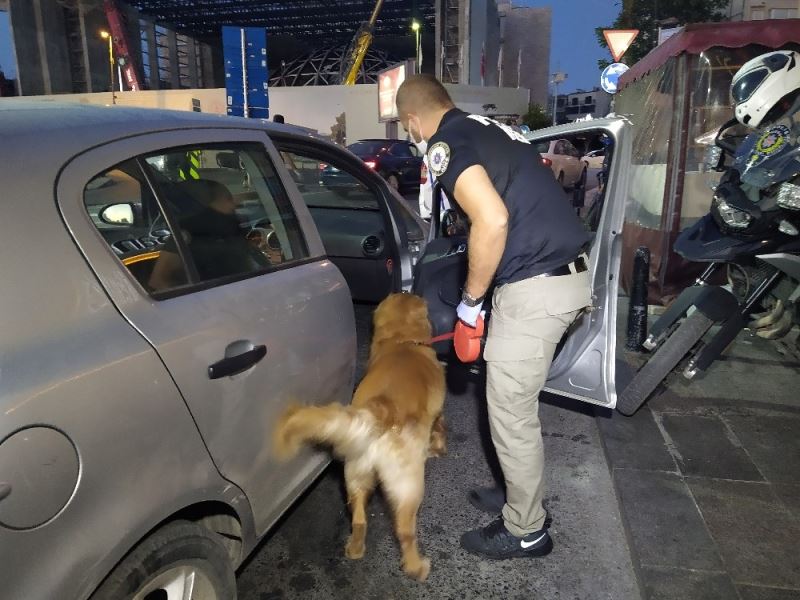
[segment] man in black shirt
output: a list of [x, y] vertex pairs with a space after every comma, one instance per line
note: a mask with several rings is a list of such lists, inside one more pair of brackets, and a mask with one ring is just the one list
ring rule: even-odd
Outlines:
[[544, 556], [550, 552], [553, 544], [545, 525], [546, 515], [542, 505], [544, 459], [537, 398], [545, 383], [558, 341], [580, 313], [591, 303], [590, 286], [584, 247], [589, 242], [587, 234], [551, 171], [543, 165], [539, 154], [523, 135], [486, 117], [468, 114], [457, 109], [443, 86], [431, 76], [417, 75], [407, 78], [396, 93], [400, 120], [415, 144], [426, 148], [429, 168], [471, 222], [468, 247], [469, 269], [457, 315], [461, 321], [474, 328], [482, 310], [484, 296], [494, 283], [492, 311], [484, 357], [487, 363], [487, 398], [492, 439], [503, 471], [506, 489], [473, 490], [469, 498], [477, 507], [502, 515], [490, 525], [463, 534], [460, 545], [470, 552], [493, 558]]

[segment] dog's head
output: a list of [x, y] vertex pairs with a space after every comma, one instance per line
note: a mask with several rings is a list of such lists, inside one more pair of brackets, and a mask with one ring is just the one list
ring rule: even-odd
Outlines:
[[389, 341], [397, 343], [408, 342], [415, 342], [426, 343], [431, 337], [432, 331], [428, 316], [427, 304], [423, 298], [412, 294], [405, 293], [391, 294], [380, 303], [374, 314], [373, 321], [374, 327], [373, 344]]

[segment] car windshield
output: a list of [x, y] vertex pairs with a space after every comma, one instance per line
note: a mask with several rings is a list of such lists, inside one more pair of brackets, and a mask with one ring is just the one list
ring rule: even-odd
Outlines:
[[355, 154], [359, 156], [378, 154], [386, 150], [389, 144], [389, 141], [380, 140], [376, 141], [359, 141], [348, 146], [348, 149]]
[[550, 142], [541, 142], [536, 144], [536, 151], [541, 154], [546, 153], [549, 151]]

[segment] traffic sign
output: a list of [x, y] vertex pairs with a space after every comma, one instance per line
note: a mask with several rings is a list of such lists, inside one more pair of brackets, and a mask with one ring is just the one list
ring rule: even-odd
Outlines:
[[610, 94], [616, 94], [618, 87], [618, 81], [621, 75], [625, 73], [629, 68], [628, 66], [622, 63], [613, 63], [604, 69], [601, 76], [601, 86], [603, 90]]
[[619, 62], [621, 58], [631, 45], [639, 33], [637, 29], [629, 30], [603, 30], [603, 34], [615, 62]]

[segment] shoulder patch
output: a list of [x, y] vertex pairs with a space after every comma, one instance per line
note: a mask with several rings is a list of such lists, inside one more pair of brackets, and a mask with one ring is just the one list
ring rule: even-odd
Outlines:
[[448, 167], [450, 158], [450, 147], [444, 142], [436, 142], [428, 151], [428, 160], [429, 168], [434, 175], [438, 177], [445, 173]]

